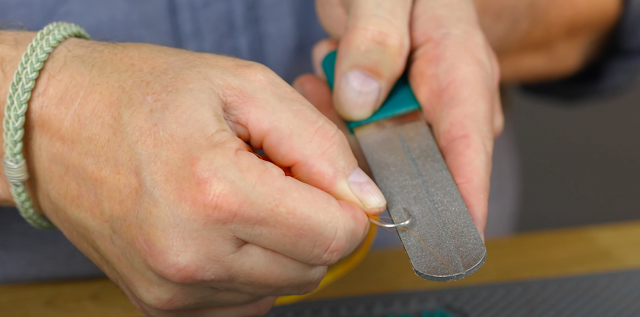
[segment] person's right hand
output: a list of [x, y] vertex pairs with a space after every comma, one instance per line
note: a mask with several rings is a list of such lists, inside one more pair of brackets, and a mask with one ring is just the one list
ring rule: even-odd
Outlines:
[[[385, 199], [370, 178], [360, 170], [343, 134], [298, 93], [264, 66], [231, 58], [140, 44], [109, 44], [70, 39], [56, 49], [42, 71], [27, 115], [26, 158], [32, 176], [28, 184], [37, 207], [82, 251], [123, 289], [137, 308], [151, 316], [251, 316], [266, 313], [276, 296], [307, 293], [317, 287], [328, 266], [355, 249], [368, 232], [366, 212], [378, 215], [385, 207]], [[276, 164], [290, 168], [294, 177], [285, 176], [281, 169], [247, 151], [246, 142], [263, 150]], [[21, 53], [31, 38], [20, 37]], [[15, 67], [4, 74], [12, 74]]]
[[[332, 39], [320, 41], [314, 48], [313, 57], [317, 75], [324, 76], [319, 63], [330, 50], [338, 49], [335, 67], [335, 81], [333, 99], [336, 111], [346, 120], [363, 120], [373, 114], [381, 105], [394, 84], [406, 69], [409, 82], [438, 143], [444, 159], [479, 232], [483, 234], [486, 224], [494, 140], [502, 131], [504, 122], [499, 93], [499, 68], [493, 52], [480, 27], [472, 0], [395, 0], [317, 0], [316, 5], [320, 21]], [[309, 85], [320, 90], [320, 85]]]

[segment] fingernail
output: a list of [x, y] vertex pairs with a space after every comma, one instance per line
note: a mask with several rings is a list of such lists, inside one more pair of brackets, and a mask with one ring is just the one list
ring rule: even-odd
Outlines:
[[361, 168], [357, 167], [348, 178], [348, 181], [350, 188], [355, 195], [366, 209], [383, 210], [386, 206], [386, 199], [380, 190], [374, 182]]
[[380, 92], [380, 85], [376, 80], [360, 71], [353, 70], [344, 74], [337, 91], [336, 92], [339, 99], [339, 105], [344, 114], [348, 115], [350, 120], [359, 120], [366, 119], [374, 112], [374, 108]]
[[485, 234], [484, 233], [480, 233], [480, 236], [483, 242], [487, 242], [485, 240]]

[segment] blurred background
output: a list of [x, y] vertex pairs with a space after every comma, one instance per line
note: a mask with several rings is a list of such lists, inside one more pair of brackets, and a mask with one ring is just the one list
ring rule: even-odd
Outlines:
[[640, 114], [640, 81], [636, 81], [630, 89], [587, 101], [566, 103], [532, 94], [518, 88], [506, 88], [505, 99], [506, 110], [513, 120], [521, 172], [520, 209], [516, 223], [517, 231], [524, 231], [640, 219]]

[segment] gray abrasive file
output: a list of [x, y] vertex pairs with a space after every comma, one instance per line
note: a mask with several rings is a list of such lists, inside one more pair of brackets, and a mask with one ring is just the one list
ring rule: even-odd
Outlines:
[[[367, 120], [347, 123], [356, 136], [371, 170], [375, 181], [387, 199], [388, 209], [406, 251], [417, 275], [423, 278], [434, 281], [451, 281], [466, 277], [481, 267], [486, 257], [486, 249], [464, 203], [455, 183], [448, 169], [405, 76], [403, 76], [396, 84], [379, 110]], [[331, 87], [333, 83], [336, 51], [328, 55], [323, 62], [323, 68]]]

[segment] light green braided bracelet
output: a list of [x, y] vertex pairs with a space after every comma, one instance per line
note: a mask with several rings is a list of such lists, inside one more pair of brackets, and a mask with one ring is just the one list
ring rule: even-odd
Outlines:
[[24, 183], [28, 178], [27, 166], [22, 153], [25, 117], [32, 91], [42, 68], [49, 55], [61, 42], [70, 37], [91, 39], [85, 30], [74, 24], [62, 22], [55, 22], [48, 25], [39, 32], [28, 47], [21, 60], [11, 83], [6, 105], [3, 125], [4, 131], [4, 159], [3, 159], [5, 175], [11, 186], [11, 192], [22, 217], [33, 226], [40, 229], [51, 229], [56, 227], [49, 220], [36, 212], [34, 208]]

